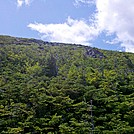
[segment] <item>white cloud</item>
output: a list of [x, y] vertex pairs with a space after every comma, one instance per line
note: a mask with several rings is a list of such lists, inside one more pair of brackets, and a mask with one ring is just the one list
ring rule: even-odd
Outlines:
[[75, 0], [75, 4], [77, 5], [82, 4], [90, 4], [95, 2], [95, 0]]
[[125, 47], [125, 50], [130, 52], [134, 52], [134, 24], [134, 7], [133, 9], [134, 4], [134, 0], [130, 0], [126, 2], [122, 0], [96, 0], [96, 5], [97, 11], [96, 18], [98, 26], [98, 30], [102, 31], [106, 31], [106, 33], [113, 34], [115, 34], [117, 37], [119, 42], [123, 42], [121, 44], [122, 47]]
[[[41, 33], [43, 39], [50, 41], [54, 41], [63, 42], [73, 43], [90, 44], [89, 42], [92, 40], [98, 35], [105, 32], [107, 36], [114, 35], [115, 39], [112, 41], [106, 41], [106, 43], [115, 44], [120, 43], [123, 48], [125, 48], [125, 51], [134, 52], [134, 7], [133, 9], [134, 4], [134, 0], [129, 0], [126, 2], [122, 0], [74, 0], [74, 1], [76, 5], [85, 4], [95, 4], [96, 9], [93, 14], [95, 14], [93, 18], [92, 23], [87, 24], [85, 21], [81, 20], [76, 20], [69, 18], [68, 18], [66, 22], [61, 24], [43, 24], [39, 23], [29, 24], [28, 27]], [[17, 0], [20, 1], [20, 5], [24, 4], [25, 3], [26, 5], [26, 1], [22, 0]]]
[[114, 40], [104, 40], [105, 43], [113, 45], [116, 44], [120, 43], [119, 39], [117, 38], [112, 39]]
[[23, 0], [17, 0], [17, 6], [20, 7], [22, 6], [23, 2]]
[[93, 40], [93, 39], [98, 33], [94, 26], [90, 26], [83, 20], [75, 20], [68, 17], [67, 21], [65, 23], [59, 24], [46, 24], [36, 23], [32, 24], [32, 23], [27, 26], [33, 30], [35, 30], [42, 34], [42, 38], [45, 40], [57, 42], [75, 43], [79, 44], [88, 45], [89, 45], [89, 41]]
[[25, 5], [29, 5], [31, 2], [31, 0], [17, 0], [17, 6], [20, 7], [24, 4]]
[[77, 5], [84, 4], [89, 4], [94, 3], [96, 7], [96, 11], [95, 18], [93, 21], [96, 22], [98, 31], [101, 31], [98, 33], [104, 32], [105, 30], [106, 35], [116, 35], [116, 41], [115, 39], [112, 41], [105, 41], [108, 43], [112, 44], [117, 43], [119, 42], [124, 49], [125, 47], [125, 50], [130, 52], [134, 52], [134, 14], [134, 7], [133, 9], [134, 4], [134, 0], [128, 0], [127, 2], [122, 0], [75, 0], [75, 4]]

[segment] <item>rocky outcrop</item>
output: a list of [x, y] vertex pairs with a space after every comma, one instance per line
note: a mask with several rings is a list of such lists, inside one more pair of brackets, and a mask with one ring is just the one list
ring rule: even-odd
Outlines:
[[99, 59], [105, 58], [104, 54], [102, 53], [96, 49], [88, 46], [89, 47], [85, 47], [85, 56], [93, 57], [94, 58], [101, 58]]

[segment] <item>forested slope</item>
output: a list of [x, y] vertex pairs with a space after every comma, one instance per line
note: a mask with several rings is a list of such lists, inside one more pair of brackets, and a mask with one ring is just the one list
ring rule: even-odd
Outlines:
[[134, 134], [134, 54], [129, 53], [101, 50], [94, 48], [72, 44], [55, 43], [45, 42], [34, 39], [15, 38], [8, 36], [0, 36], [0, 134], [10, 133], [17, 134], [17, 133], [28, 134], [87, 134], [91, 133], [98, 134]]

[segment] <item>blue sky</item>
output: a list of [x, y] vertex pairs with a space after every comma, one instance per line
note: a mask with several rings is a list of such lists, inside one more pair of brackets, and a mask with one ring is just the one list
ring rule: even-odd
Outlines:
[[34, 38], [41, 39], [47, 41], [52, 41], [68, 43], [73, 43], [87, 45], [104, 49], [122, 51], [134, 52], [134, 38], [133, 40], [134, 34], [134, 11], [133, 7], [134, 5], [134, 1], [130, 0], [125, 3], [123, 0], [63, 0], [0, 0], [0, 34], [4, 35], [8, 35], [20, 37]]

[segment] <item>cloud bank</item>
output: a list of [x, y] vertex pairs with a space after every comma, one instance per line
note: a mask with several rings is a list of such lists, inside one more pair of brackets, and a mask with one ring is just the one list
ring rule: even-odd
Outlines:
[[89, 42], [98, 34], [96, 29], [95, 29], [93, 25], [89, 25], [83, 20], [75, 20], [69, 17], [65, 23], [59, 24], [46, 24], [36, 23], [32, 24], [32, 23], [27, 26], [33, 30], [35, 30], [42, 34], [42, 39], [57, 42], [62, 42], [71, 43], [75, 43], [80, 44], [87, 45], [91, 44]]
[[130, 52], [134, 52], [134, 16], [134, 10], [133, 5], [134, 7], [134, 1], [132, 0], [130, 0], [126, 2], [122, 0], [96, 0], [96, 6], [97, 12], [95, 17], [96, 17], [97, 24], [98, 26], [98, 30], [107, 32], [105, 33], [108, 34], [114, 34], [118, 37], [116, 37], [116, 41], [121, 42], [121, 46], [125, 48], [126, 51]]
[[[115, 39], [112, 41], [106, 41], [106, 43], [109, 43], [114, 45], [114, 43], [116, 44], [120, 43], [121, 47], [125, 48], [125, 51], [130, 52], [134, 52], [134, 7], [133, 9], [134, 4], [134, 0], [130, 0], [126, 2], [122, 0], [75, 0], [76, 5], [77, 4], [95, 4], [96, 9], [94, 12], [94, 16], [92, 22], [94, 23], [86, 23], [85, 21], [81, 20], [77, 20], [71, 19], [69, 16], [65, 23], [59, 24], [51, 24], [31, 23], [28, 26], [28, 27], [41, 33], [42, 37], [42, 39], [50, 41], [64, 42], [71, 43], [86, 44], [84, 45], [90, 44], [91, 41], [95, 39], [98, 35], [102, 33], [102, 32], [109, 36], [115, 35]], [[26, 1], [23, 0], [23, 4], [24, 2], [26, 5]], [[20, 4], [21, 5], [22, 0], [17, 1], [21, 1]]]

